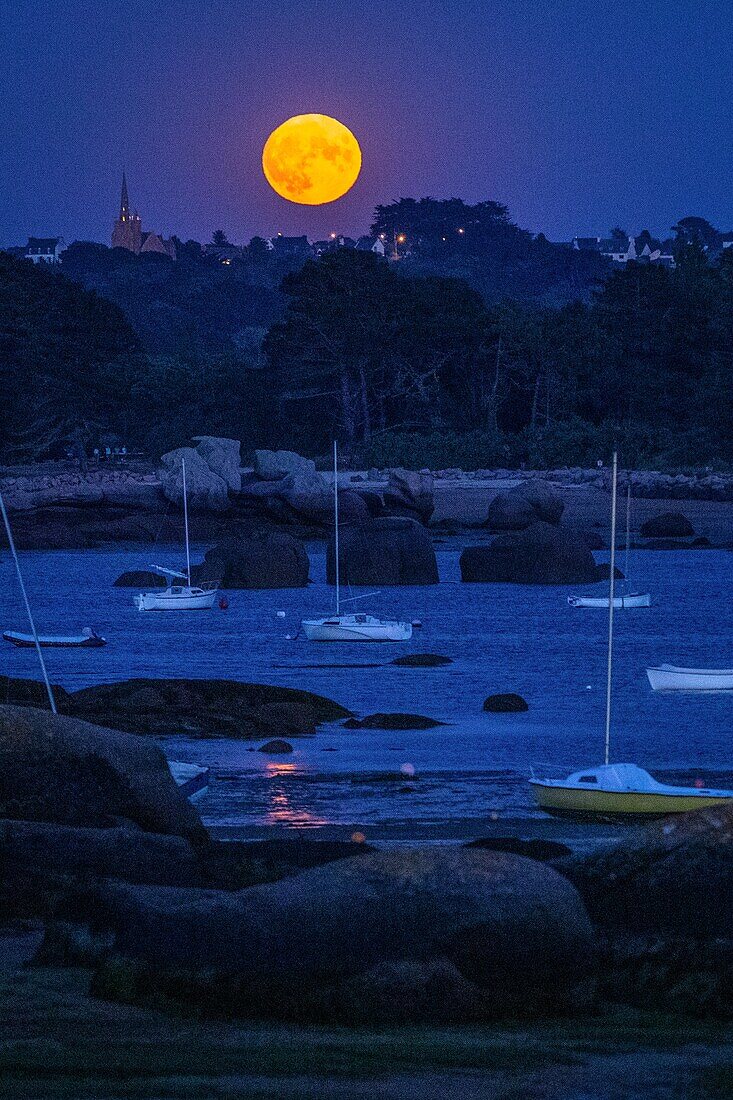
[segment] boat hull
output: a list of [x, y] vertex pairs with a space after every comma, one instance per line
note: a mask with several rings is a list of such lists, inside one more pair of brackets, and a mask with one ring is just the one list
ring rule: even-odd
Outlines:
[[548, 813], [559, 816], [586, 818], [602, 818], [610, 820], [647, 820], [733, 802], [733, 795], [723, 796], [691, 794], [624, 791], [585, 790], [571, 789], [532, 782], [531, 786], [535, 800], [539, 808]]
[[209, 610], [213, 607], [217, 594], [216, 590], [206, 591], [198, 593], [184, 591], [178, 594], [169, 589], [156, 593], [149, 592], [138, 594], [135, 598], [135, 603], [138, 611], [190, 611]]
[[306, 637], [310, 641], [333, 642], [398, 642], [410, 640], [412, 634], [412, 625], [398, 622], [375, 624], [358, 624], [348, 625], [341, 623], [331, 623], [321, 620], [303, 621], [302, 627]]
[[[641, 594], [635, 593], [629, 595], [614, 597], [613, 605], [615, 609], [619, 609], [651, 606], [651, 597], [649, 593]], [[570, 596], [567, 603], [572, 607], [605, 609], [609, 609], [609, 597]]]
[[210, 777], [210, 769], [192, 764], [174, 761], [169, 761], [169, 769], [180, 792], [192, 802], [198, 801], [207, 793]]
[[662, 666], [646, 669], [648, 679], [653, 690], [658, 691], [733, 691], [733, 669], [708, 670], [704, 669], [681, 668], [673, 666]]
[[[70, 637], [38, 635], [38, 642], [42, 647], [55, 648], [99, 648], [106, 645], [106, 639], [98, 635]], [[27, 635], [11, 631], [3, 632], [2, 638], [20, 648], [34, 648], [35, 640], [32, 635]]]

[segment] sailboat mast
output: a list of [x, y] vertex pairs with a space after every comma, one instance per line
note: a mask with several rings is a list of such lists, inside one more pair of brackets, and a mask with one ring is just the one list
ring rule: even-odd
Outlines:
[[186, 575], [187, 583], [190, 587], [190, 559], [189, 536], [188, 518], [187, 497], [186, 472], [185, 459], [182, 459], [182, 485], [183, 495], [184, 517], [186, 557]]
[[617, 452], [613, 453], [612, 483], [611, 490], [611, 538], [609, 584], [609, 614], [606, 704], [605, 739], [605, 764], [609, 765], [610, 752], [611, 706], [612, 682], [613, 638], [615, 572], [616, 515], [617, 503]]
[[631, 500], [631, 480], [629, 474], [629, 481], [627, 486], [626, 507], [626, 532], [625, 555], [624, 565], [625, 583], [625, 588], [628, 593], [629, 581], [629, 566], [630, 544], [630, 522]]
[[334, 482], [334, 511], [335, 533], [335, 605], [336, 613], [338, 616], [340, 609], [340, 579], [339, 556], [339, 522], [338, 499], [338, 472], [337, 443], [334, 439], [333, 450]]
[[0, 507], [9, 545], [14, 562], [24, 603], [43, 677], [52, 713], [57, 715], [57, 709], [53, 692], [50, 683], [37, 632], [25, 586], [15, 545], [2, 493], [0, 493]]

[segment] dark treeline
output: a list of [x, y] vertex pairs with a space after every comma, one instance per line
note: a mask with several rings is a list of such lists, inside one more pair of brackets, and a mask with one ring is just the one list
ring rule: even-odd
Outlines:
[[193, 434], [220, 434], [242, 439], [245, 449], [277, 445], [319, 455], [337, 435], [358, 464], [430, 466], [590, 463], [619, 441], [628, 463], [671, 467], [733, 462], [733, 249], [723, 249], [717, 232], [700, 219], [684, 219], [677, 228], [674, 269], [641, 261], [613, 271], [601, 256], [552, 245], [515, 227], [499, 204], [402, 200], [377, 209], [372, 233], [386, 242], [390, 259], [344, 247], [310, 260], [271, 253], [257, 239], [226, 266], [192, 241], [180, 247], [178, 261], [87, 244], [69, 248], [59, 274], [0, 253], [0, 362], [5, 400], [0, 418], [0, 456], [4, 461], [35, 460], [71, 438], [90, 446], [109, 433], [155, 456]]

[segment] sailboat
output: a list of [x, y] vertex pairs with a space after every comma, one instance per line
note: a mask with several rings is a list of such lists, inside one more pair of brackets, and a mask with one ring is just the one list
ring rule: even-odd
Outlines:
[[[357, 613], [344, 615], [341, 611], [341, 604], [350, 601], [341, 599], [340, 592], [338, 482], [338, 464], [337, 445], [334, 441], [333, 454], [334, 485], [335, 569], [335, 611], [333, 615], [311, 620], [303, 620], [301, 624], [306, 637], [309, 641], [355, 642], [397, 642], [410, 640], [412, 634], [412, 623], [381, 619], [370, 615]], [[354, 597], [350, 599], [360, 599], [366, 597]]]
[[[217, 589], [217, 585], [192, 586], [190, 582], [190, 552], [186, 476], [185, 460], [181, 460], [186, 560], [186, 573], [158, 566], [151, 567], [171, 579], [166, 589], [140, 593], [133, 598], [138, 611], [165, 611], [180, 610], [187, 611], [211, 609], [215, 601]], [[173, 584], [171, 578], [180, 578], [186, 584]]]
[[[651, 597], [649, 593], [632, 593], [625, 591], [621, 594], [614, 597], [614, 608], [619, 609], [651, 606]], [[567, 601], [570, 606], [582, 608], [609, 608], [609, 596], [570, 596]], [[626, 509], [626, 542], [624, 571], [625, 577], [625, 588], [628, 588], [630, 543], [631, 483], [627, 486]]]
[[611, 763], [610, 751], [613, 653], [614, 595], [617, 456], [614, 452], [611, 513], [611, 554], [608, 605], [609, 613], [604, 764], [573, 771], [569, 775], [553, 774], [554, 769], [533, 768], [530, 783], [535, 800], [539, 808], [550, 814], [606, 820], [644, 820], [707, 807], [733, 801], [733, 790], [666, 785], [658, 781], [644, 769], [632, 763]]

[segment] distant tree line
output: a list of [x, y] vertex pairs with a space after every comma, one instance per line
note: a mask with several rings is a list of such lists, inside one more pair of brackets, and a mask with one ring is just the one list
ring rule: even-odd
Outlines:
[[[335, 435], [357, 463], [447, 466], [581, 463], [606, 455], [614, 439], [622, 442], [627, 461], [668, 467], [733, 461], [733, 251], [704, 219], [683, 218], [675, 228], [675, 269], [639, 262], [615, 271], [601, 256], [555, 245], [516, 228], [501, 204], [404, 199], [376, 210], [372, 233], [385, 242], [388, 258], [345, 247], [308, 261], [274, 254], [256, 237], [235, 263], [225, 265], [193, 242], [179, 243], [179, 260], [80, 243], [66, 251], [61, 274], [0, 253], [0, 370], [5, 398], [0, 416], [0, 458], [6, 462], [38, 459], [69, 438], [88, 447], [108, 432], [154, 456], [196, 433], [239, 437], [246, 447], [287, 446], [312, 454], [324, 453]], [[226, 235], [217, 230], [216, 247], [227, 247]]]

